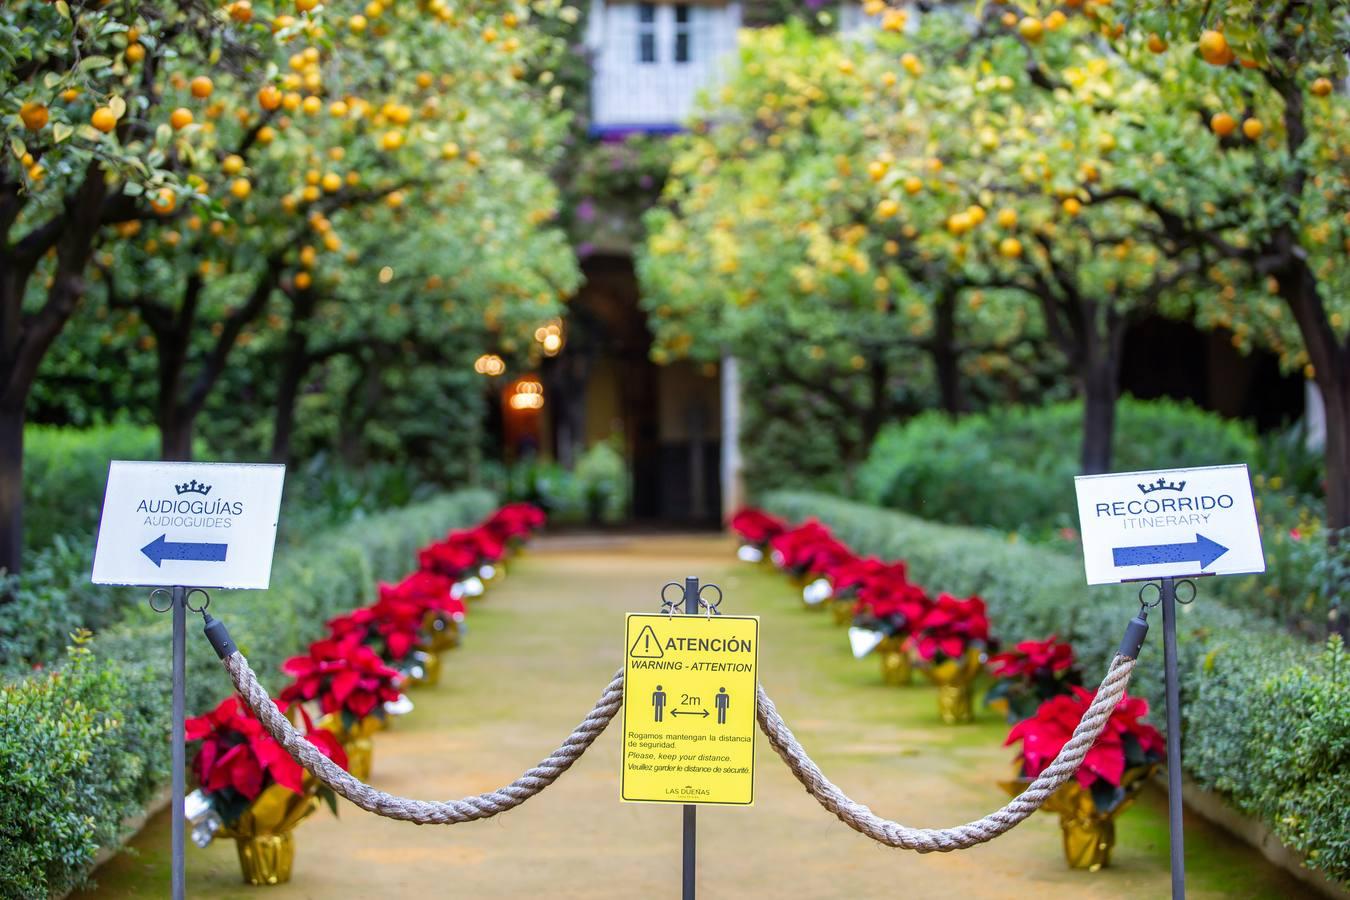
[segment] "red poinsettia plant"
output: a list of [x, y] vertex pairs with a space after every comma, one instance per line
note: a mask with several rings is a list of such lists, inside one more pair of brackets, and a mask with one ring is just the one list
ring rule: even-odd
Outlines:
[[384, 704], [399, 700], [399, 673], [386, 665], [373, 650], [353, 640], [342, 642], [327, 638], [311, 644], [307, 655], [292, 657], [283, 663], [281, 670], [296, 680], [281, 692], [280, 699], [289, 701], [316, 702], [323, 713], [340, 715], [345, 729], [369, 715], [384, 719]]
[[813, 519], [796, 528], [783, 532], [770, 540], [771, 558], [775, 565], [798, 576], [821, 574], [854, 557], [847, 547], [833, 537], [829, 530]]
[[741, 539], [744, 543], [763, 550], [771, 540], [788, 530], [787, 523], [759, 509], [746, 507], [740, 510], [730, 519], [729, 526]]
[[505, 505], [497, 510], [482, 526], [502, 542], [519, 542], [529, 537], [546, 523], [547, 516], [541, 508], [527, 502], [518, 502]]
[[925, 618], [934, 605], [932, 600], [923, 589], [907, 580], [903, 564], [898, 564], [862, 582], [857, 589], [857, 598], [854, 605], [854, 626], [884, 633], [889, 637], [904, 637], [910, 635], [919, 622]]
[[422, 628], [425, 615], [425, 608], [415, 601], [398, 595], [386, 595], [373, 605], [357, 609], [345, 615], [334, 618], [327, 623], [331, 638], [339, 644], [359, 644], [374, 650], [387, 665], [398, 666], [408, 661], [423, 639]]
[[419, 552], [419, 562], [422, 570], [448, 577], [457, 581], [477, 575], [481, 566], [498, 562], [505, 555], [506, 541], [485, 526], [471, 529], [452, 532], [443, 540], [429, 545]]
[[420, 633], [433, 650], [441, 646], [445, 635], [454, 633], [466, 617], [466, 608], [463, 598], [464, 589], [447, 577], [429, 572], [417, 571], [396, 584], [380, 583], [379, 588], [380, 602], [403, 606], [412, 605], [420, 618]]
[[1081, 672], [1076, 665], [1072, 646], [1052, 635], [1043, 641], [1020, 641], [1013, 650], [993, 655], [988, 662], [990, 670], [997, 681], [985, 697], [986, 704], [1006, 703], [1008, 720], [1012, 724], [1033, 715], [1045, 700], [1067, 693], [1082, 682]]
[[960, 599], [944, 592], [912, 625], [908, 643], [920, 659], [927, 662], [939, 663], [949, 659], [961, 659], [969, 649], [985, 650], [990, 644], [989, 625], [985, 604], [979, 597]]
[[[201, 743], [192, 760], [191, 769], [201, 790], [226, 826], [233, 827], [241, 815], [266, 788], [276, 784], [299, 795], [306, 791], [303, 769], [271, 736], [237, 695], [231, 695], [210, 712], [187, 720], [185, 724], [186, 740]], [[307, 714], [300, 710], [305, 736], [319, 751], [345, 769], [348, 763], [344, 749], [330, 732], [315, 728]], [[288, 705], [278, 701], [277, 705], [284, 713]], [[315, 790], [322, 796], [327, 789], [316, 786]], [[335, 809], [335, 797], [325, 797]]]
[[[1151, 725], [1142, 721], [1149, 711], [1147, 700], [1126, 695], [1118, 704], [1075, 776], [1081, 786], [1090, 791], [1097, 809], [1103, 813], [1112, 811], [1125, 800], [1131, 787], [1140, 783], [1139, 774], [1165, 760], [1165, 746], [1162, 734]], [[1022, 778], [1035, 778], [1051, 763], [1067, 742], [1096, 694], [1081, 687], [1072, 687], [1068, 693], [1045, 700], [1031, 717], [1014, 724], [1004, 745], [1022, 744], [1017, 759]]]

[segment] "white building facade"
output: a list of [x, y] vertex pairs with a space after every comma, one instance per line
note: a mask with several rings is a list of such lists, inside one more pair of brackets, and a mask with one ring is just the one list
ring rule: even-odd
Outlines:
[[740, 3], [616, 2], [592, 0], [585, 44], [595, 67], [591, 83], [591, 133], [599, 138], [634, 133], [670, 133], [680, 130], [690, 117], [698, 93], [718, 85], [733, 65], [741, 16]]

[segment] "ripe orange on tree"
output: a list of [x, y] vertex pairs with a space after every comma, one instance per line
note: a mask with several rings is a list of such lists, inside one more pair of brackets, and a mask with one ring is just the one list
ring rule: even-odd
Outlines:
[[167, 215], [173, 212], [176, 207], [176, 195], [172, 188], [161, 188], [157, 194], [152, 197], [150, 202], [153, 210], [160, 215]]
[[1331, 80], [1325, 77], [1319, 77], [1312, 82], [1311, 90], [1315, 96], [1322, 97], [1328, 96], [1332, 92], [1333, 86]]
[[1232, 61], [1233, 54], [1224, 35], [1216, 30], [1207, 30], [1202, 33], [1198, 43], [1200, 54], [1205, 61], [1213, 65], [1226, 65]]
[[146, 52], [144, 46], [139, 43], [133, 43], [128, 44], [124, 52], [125, 58], [128, 63], [135, 64], [143, 60]]
[[1038, 18], [1031, 16], [1025, 16], [1018, 23], [1018, 31], [1021, 36], [1029, 41], [1039, 41], [1043, 35], [1045, 24]]
[[1155, 33], [1151, 33], [1147, 42], [1148, 49], [1155, 54], [1160, 54], [1164, 52], [1168, 49], [1168, 44], [1162, 37]]
[[1248, 117], [1242, 124], [1242, 130], [1244, 135], [1251, 140], [1255, 140], [1259, 138], [1263, 131], [1263, 125], [1260, 120], [1254, 117]]
[[274, 85], [265, 85], [258, 92], [258, 97], [259, 105], [266, 111], [272, 111], [277, 109], [281, 105], [282, 99], [281, 91]]
[[46, 126], [49, 118], [49, 112], [45, 105], [30, 101], [22, 104], [19, 113], [20, 118], [26, 128], [32, 131], [39, 131]]
[[1226, 137], [1232, 133], [1235, 129], [1237, 124], [1233, 116], [1225, 112], [1221, 112], [1213, 115], [1210, 121], [1210, 126], [1213, 132], [1220, 137]]
[[115, 129], [117, 122], [117, 117], [109, 107], [99, 107], [92, 113], [90, 121], [94, 128], [104, 133], [109, 133]]
[[176, 130], [180, 130], [192, 124], [193, 122], [193, 115], [191, 111], [184, 107], [179, 107], [172, 112], [170, 116], [170, 124]]

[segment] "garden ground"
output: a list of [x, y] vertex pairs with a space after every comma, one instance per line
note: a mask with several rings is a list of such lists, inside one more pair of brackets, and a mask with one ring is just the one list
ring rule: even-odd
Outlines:
[[[441, 685], [415, 693], [416, 710], [376, 738], [374, 783], [389, 792], [424, 798], [458, 797], [503, 785], [547, 754], [580, 721], [622, 660], [623, 612], [657, 610], [660, 585], [694, 573], [725, 588], [724, 611], [762, 616], [761, 680], [804, 745], [837, 784], [884, 815], [918, 826], [944, 826], [976, 818], [1006, 800], [995, 783], [1010, 772], [1011, 751], [1001, 746], [1008, 727], [994, 714], [983, 710], [976, 725], [952, 728], [938, 724], [932, 688], [883, 688], [873, 661], [853, 661], [842, 632], [825, 616], [802, 611], [795, 589], [780, 574], [734, 562], [732, 545], [723, 537], [560, 538], [539, 539], [484, 602], [472, 608], [466, 646], [447, 655]], [[343, 802], [338, 820], [322, 811], [299, 828], [293, 881], [261, 892], [241, 885], [232, 841], [218, 841], [204, 851], [188, 846], [189, 895], [227, 898], [392, 897], [464, 896], [671, 897], [679, 892], [680, 811], [618, 801], [619, 742], [617, 721], [573, 768], [538, 798], [497, 819], [449, 828], [416, 826], [380, 819]], [[809, 798], [762, 739], [759, 748], [755, 808], [704, 810], [699, 815], [699, 893], [705, 897], [876, 897], [903, 887], [907, 898], [1053, 898], [1162, 897], [1168, 890], [1165, 800], [1151, 793], [1121, 818], [1112, 868], [1096, 873], [1069, 871], [1062, 861], [1056, 817], [1042, 813], [990, 845], [959, 853], [923, 856], [881, 848], [842, 825]], [[1235, 838], [1187, 818], [1188, 890], [1196, 898], [1287, 898], [1307, 895], [1306, 889]], [[167, 893], [169, 832], [167, 811], [131, 843], [136, 853], [119, 857], [96, 874], [101, 888], [77, 897], [162, 897]]]

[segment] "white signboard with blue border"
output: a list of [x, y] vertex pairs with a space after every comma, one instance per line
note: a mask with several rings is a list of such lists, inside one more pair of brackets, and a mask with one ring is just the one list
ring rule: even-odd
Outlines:
[[91, 579], [99, 584], [257, 589], [268, 588], [285, 472], [284, 465], [113, 461], [110, 466]]
[[1082, 476], [1075, 480], [1087, 583], [1102, 584], [1203, 575], [1251, 574], [1265, 572], [1265, 562], [1248, 468], [1245, 464]]

